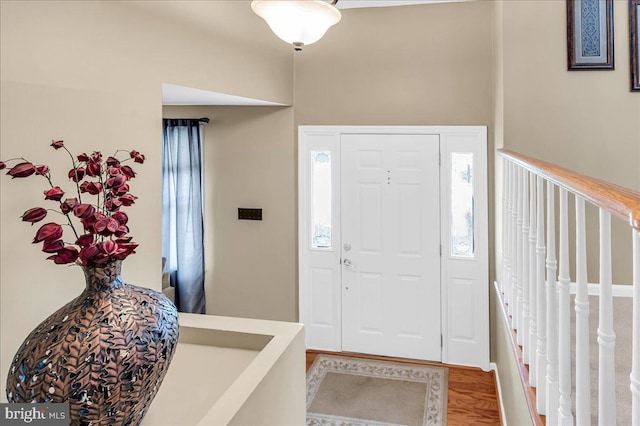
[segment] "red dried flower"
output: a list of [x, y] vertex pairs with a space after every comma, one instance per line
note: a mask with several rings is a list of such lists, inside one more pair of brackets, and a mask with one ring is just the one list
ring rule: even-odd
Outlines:
[[44, 241], [42, 251], [46, 253], [55, 253], [64, 248], [64, 242], [61, 240], [57, 240], [53, 241]]
[[78, 199], [76, 198], [69, 198], [62, 202], [60, 206], [62, 213], [66, 215], [67, 214], [71, 211], [72, 211], [74, 207], [78, 204]]
[[145, 158], [145, 156], [137, 151], [136, 150], [132, 150], [130, 153], [130, 157], [134, 159], [134, 162], [142, 164], [144, 162]]
[[99, 163], [91, 161], [90, 160], [87, 164], [86, 172], [88, 176], [95, 177], [99, 175], [101, 171], [101, 167]]
[[106, 218], [97, 221], [94, 226], [97, 233], [104, 236], [108, 236], [113, 234], [117, 231], [119, 226], [120, 226], [118, 222], [112, 218]]
[[120, 169], [121, 173], [125, 175], [126, 177], [130, 179], [135, 177], [136, 173], [135, 172], [131, 167], [127, 165], [123, 165]]
[[120, 161], [117, 159], [111, 156], [107, 158], [106, 163], [109, 166], [116, 166], [120, 164]]
[[92, 195], [96, 195], [100, 193], [102, 190], [102, 185], [98, 182], [83, 182], [80, 186], [80, 188], [81, 192], [85, 193], [86, 192]]
[[130, 189], [129, 184], [125, 184], [121, 186], [112, 190], [112, 193], [117, 196], [123, 195], [127, 193], [129, 190]]
[[34, 174], [36, 170], [33, 164], [29, 162], [24, 162], [18, 164], [10, 169], [6, 174], [13, 177], [11, 178], [22, 178], [30, 176]]
[[[133, 205], [137, 197], [130, 193], [128, 181], [137, 175], [130, 166], [122, 164], [121, 159], [115, 158], [119, 151], [104, 162], [101, 151], [95, 151], [90, 154], [84, 153], [77, 156], [77, 161], [73, 161], [73, 168], [68, 171], [68, 177], [77, 184], [78, 198], [67, 198], [61, 201], [66, 193], [60, 186], [53, 186], [44, 192], [45, 199], [59, 202], [60, 212], [68, 217], [64, 219], [75, 231], [74, 220], [70, 213], [79, 218], [84, 228], [84, 233], [77, 238], [74, 244], [65, 246], [63, 238], [63, 225], [53, 222], [43, 224], [37, 231], [32, 243], [42, 243], [42, 251], [53, 254], [47, 258], [58, 264], [76, 263], [86, 266], [102, 266], [114, 260], [121, 260], [134, 253], [138, 245], [129, 237], [128, 216], [119, 208]], [[0, 161], [0, 170], [10, 168], [6, 174], [14, 178], [23, 178], [35, 174], [44, 176], [51, 183], [50, 167], [43, 165], [35, 166], [26, 159], [12, 167], [8, 167], [5, 162]], [[48, 215], [48, 210], [40, 207], [34, 207], [24, 212], [21, 219], [32, 224], [42, 221]], [[80, 202], [80, 195], [84, 193], [99, 196], [96, 204]], [[135, 163], [143, 163], [146, 157], [135, 149], [128, 153]], [[66, 149], [63, 141], [51, 141], [51, 145], [55, 150]], [[87, 176], [97, 178], [84, 181]], [[104, 200], [100, 199], [99, 194], [104, 193]]]
[[78, 204], [74, 206], [73, 211], [75, 216], [82, 219], [90, 217], [94, 215], [96, 211], [94, 206], [90, 204], [86, 204], [82, 203], [83, 204]]
[[77, 183], [78, 182], [84, 178], [86, 174], [86, 169], [83, 167], [76, 167], [78, 168], [71, 169], [68, 173], [68, 177], [72, 180]]
[[123, 225], [122, 225], [118, 227], [118, 228], [114, 233], [115, 236], [118, 237], [122, 237], [126, 235], [129, 231], [129, 229], [127, 226]]
[[94, 151], [91, 156], [89, 161], [99, 164], [102, 162], [102, 155], [100, 151]]
[[80, 236], [75, 243], [76, 244], [85, 247], [90, 245], [94, 243], [94, 238], [93, 234], [86, 234], [81, 236]]
[[95, 221], [91, 222], [87, 219], [80, 219], [80, 220], [83, 225], [85, 233], [86, 232], [91, 234], [95, 234], [97, 233], [94, 227]]
[[75, 262], [79, 255], [78, 251], [75, 247], [71, 246], [66, 246], [58, 251], [56, 255], [51, 256], [46, 259], [49, 260], [53, 260], [57, 264], [66, 264]]
[[54, 223], [47, 223], [40, 228], [37, 232], [35, 237], [32, 243], [36, 243], [44, 241], [52, 241], [60, 239], [62, 237], [63, 231], [61, 225]]
[[135, 201], [138, 197], [135, 196], [131, 194], [125, 194], [121, 196], [120, 195], [119, 199], [123, 207], [124, 206], [131, 206]]
[[112, 216], [112, 218], [116, 220], [120, 225], [126, 225], [128, 221], [128, 217], [126, 213], [122, 212], [115, 212]]
[[49, 167], [45, 165], [40, 165], [35, 167], [36, 171], [36, 174], [40, 175], [44, 175], [49, 172]]
[[82, 264], [86, 266], [86, 265], [90, 263], [95, 256], [99, 254], [99, 249], [94, 245], [88, 245], [90, 246], [83, 247], [80, 252], [79, 255], [80, 260]]
[[47, 216], [47, 210], [39, 207], [35, 207], [28, 210], [21, 216], [23, 221], [33, 223], [39, 222]]
[[127, 179], [126, 176], [122, 175], [117, 175], [108, 179], [106, 183], [107, 188], [112, 189], [116, 189], [122, 186], [126, 183]]
[[45, 192], [44, 190], [45, 200], [49, 200], [60, 201], [64, 194], [64, 192], [60, 187], [56, 186], [46, 191]]
[[100, 252], [92, 258], [92, 263], [96, 266], [102, 266], [107, 264], [111, 259], [112, 258], [108, 255]]
[[119, 247], [117, 241], [107, 240], [98, 244], [100, 251], [106, 254], [111, 255], [116, 253]]
[[106, 201], [104, 205], [107, 210], [111, 212], [115, 212], [119, 210], [119, 209], [123, 204], [118, 198], [114, 198], [107, 201]]
[[115, 240], [117, 241], [119, 246], [119, 250], [118, 251], [114, 256], [116, 259], [121, 260], [125, 259], [125, 258], [131, 254], [135, 253], [135, 248], [137, 248], [139, 244], [133, 243], [123, 243], [119, 242], [121, 240]]

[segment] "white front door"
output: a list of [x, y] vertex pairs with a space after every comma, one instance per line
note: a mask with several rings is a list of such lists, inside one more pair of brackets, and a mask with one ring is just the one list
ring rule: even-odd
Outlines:
[[342, 134], [341, 139], [341, 210], [342, 234], [341, 243], [342, 273], [342, 349], [346, 351], [441, 361], [440, 230], [440, 206], [439, 135], [391, 134]]

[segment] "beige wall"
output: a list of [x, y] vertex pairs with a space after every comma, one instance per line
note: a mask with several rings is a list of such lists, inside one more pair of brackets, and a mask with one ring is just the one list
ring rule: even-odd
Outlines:
[[[495, 1], [493, 4], [493, 49], [494, 53], [493, 74], [493, 104], [494, 152], [488, 155], [489, 158], [493, 158], [494, 170], [494, 181], [489, 183], [489, 186], [493, 186], [495, 196], [494, 201], [494, 214], [495, 220], [493, 225], [502, 224], [502, 179], [503, 173], [502, 160], [494, 151], [504, 147], [504, 32], [503, 13], [504, 5], [502, 1]], [[501, 260], [502, 246], [500, 239], [495, 239], [495, 267], [498, 275], [500, 273], [502, 264]]]
[[[468, 3], [445, 3], [404, 7], [359, 9], [345, 10], [340, 24], [330, 30], [321, 42], [295, 55], [295, 124], [300, 125], [485, 125], [489, 127], [489, 152], [493, 151], [493, 111], [492, 74], [493, 54], [492, 50], [493, 10], [492, 2], [472, 2]], [[489, 182], [493, 181], [493, 157], [489, 156]], [[493, 246], [493, 221], [490, 219], [490, 245]], [[490, 218], [493, 208], [493, 192], [490, 188]], [[490, 261], [492, 277], [494, 259]]]
[[[291, 49], [275, 38], [261, 20], [251, 13], [246, 1], [187, 2], [0, 2], [0, 159], [21, 155], [52, 165], [59, 178], [68, 167], [63, 156], [45, 147], [51, 138], [63, 138], [76, 150], [136, 148], [148, 155], [133, 188], [140, 198], [131, 212], [133, 234], [142, 246], [124, 268], [126, 281], [160, 288], [160, 193], [161, 83], [165, 82], [289, 104], [295, 101], [295, 111], [285, 108], [205, 108], [212, 121], [207, 128], [207, 144], [212, 136], [214, 149], [206, 151], [214, 165], [214, 191], [207, 213], [220, 242], [207, 246], [214, 258], [214, 268], [208, 270], [209, 310], [220, 314], [290, 320], [295, 318], [295, 131], [297, 125], [324, 124], [347, 125], [475, 124], [489, 126], [489, 150], [502, 145], [538, 157], [640, 190], [640, 95], [629, 92], [626, 2], [615, 1], [616, 71], [566, 72], [565, 1], [476, 2], [344, 11], [343, 20], [317, 44], [292, 57]], [[0, 178], [0, 340], [0, 377], [5, 377], [8, 361], [30, 329], [82, 289], [82, 275], [78, 270], [51, 265], [30, 241], [34, 229], [18, 222], [17, 216], [32, 205], [42, 187], [35, 180], [13, 181]], [[505, 394], [517, 387], [508, 358], [506, 335], [495, 309], [492, 314], [492, 360], [508, 372], [502, 383]], [[247, 202], [266, 209], [263, 223], [234, 221], [236, 208]], [[626, 227], [615, 225], [616, 234], [625, 234], [615, 248], [616, 262], [628, 262]], [[490, 201], [492, 205], [493, 157], [489, 155]], [[615, 281], [626, 281], [625, 268], [616, 267]], [[519, 396], [507, 410], [520, 410]], [[596, 264], [590, 261], [590, 277], [593, 282]]]
[[[504, 6], [504, 143], [506, 148], [561, 165], [576, 171], [638, 190], [640, 185], [640, 96], [629, 91], [628, 2], [614, 1], [615, 55], [615, 71], [567, 71], [566, 44], [566, 3], [561, 1], [505, 1]], [[615, 219], [613, 225], [614, 282], [624, 284], [631, 283], [631, 242], [629, 228], [622, 221]], [[590, 230], [588, 234], [589, 282], [598, 282], [598, 257], [597, 210], [589, 210], [588, 225]]]
[[[125, 281], [159, 289], [161, 277], [160, 163], [161, 159], [161, 86], [163, 82], [235, 94], [289, 104], [292, 100], [292, 54], [249, 9], [247, 2], [229, 1], [203, 2], [81, 2], [35, 1], [23, 2], [1, 1], [0, 6], [0, 123], [0, 159], [23, 156], [52, 167], [56, 181], [66, 184], [65, 173], [70, 167], [64, 155], [47, 146], [52, 138], [63, 138], [74, 152], [97, 149], [110, 153], [117, 148], [137, 149], [148, 156], [145, 164], [136, 168], [140, 173], [131, 190], [141, 198], [130, 210], [132, 234], [140, 244], [137, 254], [126, 261], [123, 270]], [[45, 260], [46, 255], [30, 242], [36, 229], [20, 223], [18, 216], [27, 209], [41, 203], [42, 182], [32, 179], [10, 181], [4, 177], [0, 180], [0, 377], [4, 377], [11, 358], [24, 338], [41, 320], [80, 292], [83, 286], [83, 276], [79, 269], [57, 266]], [[182, 10], [193, 11], [200, 20], [195, 24], [182, 15]], [[284, 316], [291, 318], [290, 309]]]
[[320, 43], [309, 47], [295, 57], [295, 117], [298, 125], [491, 125], [492, 7], [490, 3], [474, 2], [397, 7], [385, 9], [375, 8], [345, 10], [340, 24], [330, 30]]
[[[469, 4], [420, 7], [399, 7], [385, 10], [393, 22], [403, 22], [402, 31], [396, 25], [375, 35], [365, 28], [380, 28], [385, 19], [378, 9], [349, 10], [343, 12], [343, 22], [331, 30], [321, 42], [295, 55], [295, 109], [228, 107], [165, 107], [165, 117], [210, 117], [213, 121], [205, 127], [205, 145], [208, 183], [214, 186], [208, 190], [207, 270], [208, 312], [214, 314], [292, 320], [296, 318], [295, 219], [293, 122], [287, 121], [295, 111], [295, 126], [305, 124], [491, 124], [492, 111], [491, 74], [491, 28], [492, 10], [489, 4]], [[236, 210], [243, 202], [264, 207], [265, 221], [256, 223], [236, 220]], [[424, 41], [450, 39], [448, 46]], [[443, 24], [454, 20], [455, 26]]]
[[[177, 107], [164, 106], [164, 116], [174, 118], [210, 117], [210, 123], [204, 126], [205, 202], [205, 281], [208, 314], [289, 321], [296, 321], [295, 220], [294, 191], [293, 108], [269, 107]], [[263, 208], [263, 221], [237, 220], [237, 207]]]

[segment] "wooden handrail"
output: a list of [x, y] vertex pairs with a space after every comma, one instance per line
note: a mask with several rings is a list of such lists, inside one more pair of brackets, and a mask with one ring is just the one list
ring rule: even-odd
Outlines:
[[504, 149], [497, 149], [498, 154], [503, 157], [563, 188], [578, 195], [587, 201], [610, 212], [614, 215], [628, 222], [630, 226], [640, 231], [640, 192], [605, 181], [593, 178], [559, 166], [512, 151]]

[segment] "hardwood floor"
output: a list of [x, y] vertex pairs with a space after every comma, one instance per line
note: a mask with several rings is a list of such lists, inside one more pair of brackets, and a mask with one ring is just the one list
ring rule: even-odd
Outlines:
[[308, 350], [306, 357], [307, 372], [319, 354], [328, 354], [361, 358], [409, 363], [427, 365], [443, 366], [449, 368], [449, 382], [447, 416], [448, 426], [487, 425], [501, 425], [500, 411], [494, 372], [485, 372], [477, 368], [454, 366], [444, 364], [396, 358], [344, 353], [337, 353]]

